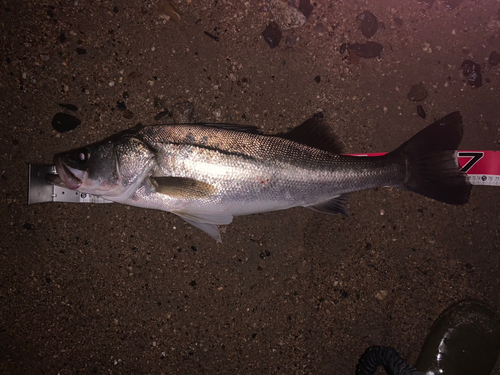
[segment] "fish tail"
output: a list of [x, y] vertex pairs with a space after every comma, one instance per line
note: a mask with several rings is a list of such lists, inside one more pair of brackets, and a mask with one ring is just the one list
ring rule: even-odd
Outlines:
[[467, 181], [465, 175], [459, 172], [457, 152], [463, 133], [462, 116], [457, 112], [453, 112], [422, 130], [398, 148], [388, 155], [405, 161], [406, 173], [402, 182], [402, 187], [406, 189], [436, 200], [450, 204], [459, 205], [467, 203], [471, 190], [471, 186]]

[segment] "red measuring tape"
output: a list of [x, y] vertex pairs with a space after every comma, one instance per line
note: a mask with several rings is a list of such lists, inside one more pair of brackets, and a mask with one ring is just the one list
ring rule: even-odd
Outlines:
[[[500, 186], [500, 151], [472, 150], [460, 150], [458, 153], [458, 161], [460, 169], [460, 172], [466, 174], [467, 180], [473, 185], [481, 185]], [[368, 154], [349, 154], [355, 156], [380, 156], [386, 153], [370, 153]]]

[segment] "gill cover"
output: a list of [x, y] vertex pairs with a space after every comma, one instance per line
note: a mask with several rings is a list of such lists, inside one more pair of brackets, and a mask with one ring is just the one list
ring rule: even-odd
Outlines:
[[145, 144], [140, 140], [130, 135], [118, 137], [116, 135], [104, 141], [56, 155], [54, 161], [57, 171], [63, 182], [68, 188], [91, 194], [109, 198], [116, 197], [121, 197], [128, 194], [142, 182], [144, 176], [152, 166], [155, 153]]

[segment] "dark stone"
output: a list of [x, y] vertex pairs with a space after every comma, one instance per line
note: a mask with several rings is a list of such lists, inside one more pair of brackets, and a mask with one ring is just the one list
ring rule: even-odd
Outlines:
[[164, 110], [166, 111], [163, 111], [157, 114], [154, 118], [155, 121], [158, 121], [164, 117], [168, 115], [169, 115], [169, 111], [168, 110]]
[[403, 20], [401, 18], [395, 17], [394, 16], [393, 20], [396, 26], [399, 27], [403, 26]]
[[65, 43], [67, 40], [67, 38], [64, 33], [61, 33], [59, 37], [60, 44], [61, 43]]
[[428, 94], [423, 83], [419, 83], [412, 86], [410, 90], [407, 95], [407, 99], [410, 101], [414, 101], [417, 102], [425, 100], [427, 98]]
[[427, 118], [426, 117], [426, 114], [424, 109], [422, 105], [417, 105], [417, 114], [423, 119]]
[[116, 5], [113, 9], [113, 11], [116, 15], [119, 11], [119, 10], [117, 6]]
[[129, 98], [129, 94], [128, 91], [124, 91], [122, 95], [123, 99], [126, 100]]
[[127, 108], [124, 101], [117, 101], [117, 109], [121, 111], [125, 111]]
[[27, 230], [31, 230], [32, 229], [32, 225], [29, 223], [25, 223], [23, 226], [23, 228]]
[[78, 125], [82, 124], [80, 120], [74, 116], [64, 113], [60, 113], [62, 112], [56, 114], [52, 120], [51, 124], [55, 130], [61, 133], [69, 131], [75, 129]]
[[339, 48], [339, 52], [340, 54], [344, 54], [345, 53], [347, 49], [347, 45], [346, 43], [342, 43], [340, 47]]
[[216, 36], [206, 31], [203, 33], [208, 36], [212, 39], [218, 42], [221, 40]]
[[158, 108], [165, 109], [166, 107], [166, 105], [164, 101], [160, 98], [155, 96], [154, 99], [154, 108]]
[[364, 44], [357, 43], [353, 44], [348, 44], [348, 50], [356, 53], [359, 57], [364, 58], [372, 58], [379, 57], [383, 49], [382, 45], [375, 42], [369, 41]]
[[270, 251], [268, 250], [266, 250], [260, 253], [260, 257], [261, 259], [265, 259], [271, 255]]
[[83, 48], [77, 48], [76, 50], [79, 55], [82, 55], [87, 53], [87, 51]]
[[276, 22], [270, 22], [262, 33], [262, 35], [267, 44], [272, 48], [274, 48], [279, 45], [279, 44], [281, 40], [282, 34], [281, 30]]
[[488, 61], [489, 64], [493, 66], [495, 66], [499, 64], [500, 62], [500, 53], [496, 52], [497, 51], [492, 51], [489, 56]]
[[464, 76], [467, 77], [467, 82], [472, 86], [478, 87], [477, 88], [482, 86], [482, 78], [481, 69], [480, 65], [470, 60], [464, 60], [461, 66]]
[[134, 115], [131, 111], [127, 110], [124, 110], [123, 113], [123, 117], [126, 119], [132, 119]]
[[311, 4], [310, 0], [300, 0], [300, 2], [298, 8], [304, 15], [306, 18], [308, 20], [314, 8]]
[[372, 13], [368, 11], [364, 11], [364, 12], [360, 14], [357, 18], [361, 21], [361, 25], [360, 28], [363, 35], [367, 38], [371, 38], [376, 33], [378, 26], [378, 22], [376, 16], [372, 14]]
[[320, 76], [316, 76], [314, 79], [316, 83], [320, 83], [321, 79], [321, 77]]
[[78, 107], [74, 105], [70, 104], [67, 104], [59, 103], [59, 106], [66, 109], [73, 111], [78, 111]]

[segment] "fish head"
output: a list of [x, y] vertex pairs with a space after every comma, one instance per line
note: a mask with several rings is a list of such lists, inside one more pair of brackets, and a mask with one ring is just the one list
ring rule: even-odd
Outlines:
[[100, 142], [58, 154], [54, 156], [54, 162], [60, 180], [67, 188], [81, 192], [104, 197], [117, 199], [130, 196], [149, 173], [154, 164], [155, 154], [144, 142], [132, 136], [127, 136], [118, 139], [114, 137]]

